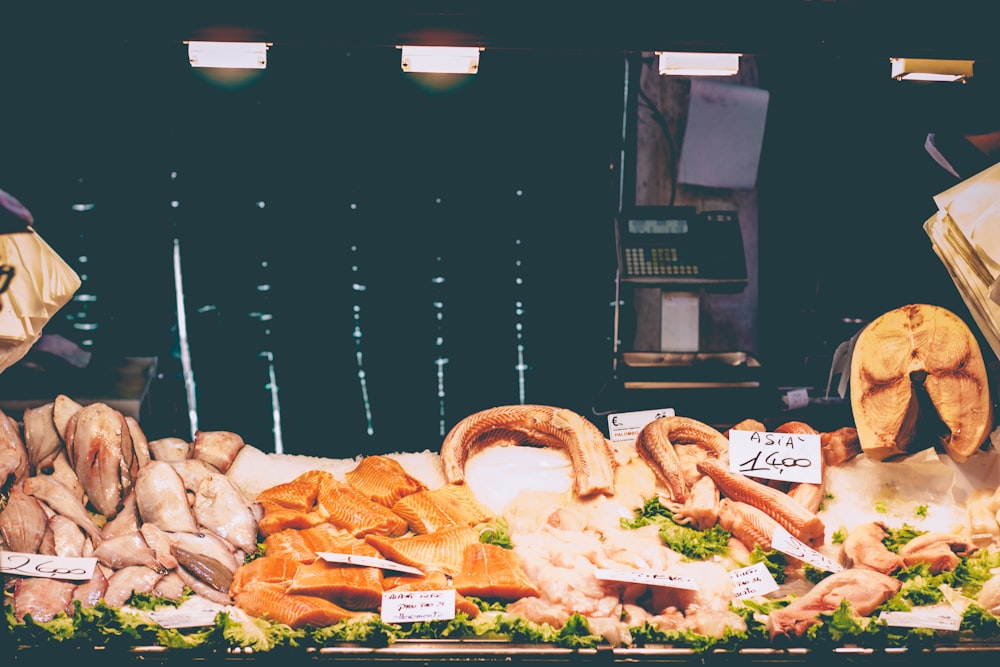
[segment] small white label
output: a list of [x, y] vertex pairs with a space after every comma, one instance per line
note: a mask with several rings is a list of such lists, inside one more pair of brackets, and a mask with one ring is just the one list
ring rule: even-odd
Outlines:
[[177, 607], [162, 607], [149, 613], [150, 618], [163, 628], [178, 628], [205, 627], [213, 625], [219, 612], [225, 611], [227, 607], [198, 596], [195, 596]]
[[949, 607], [936, 607], [938, 608], [920, 609], [908, 612], [896, 611], [881, 612], [879, 620], [886, 622], [889, 626], [934, 629], [950, 631], [959, 631], [961, 624], [961, 616]]
[[810, 401], [808, 391], [806, 388], [796, 388], [786, 392], [785, 396], [785, 400], [788, 410], [794, 410], [806, 407], [808, 406]]
[[31, 577], [53, 578], [71, 580], [91, 580], [97, 562], [97, 558], [64, 557], [16, 552], [0, 551], [0, 573], [4, 574]]
[[767, 568], [763, 563], [756, 563], [749, 566], [730, 571], [729, 573], [734, 585], [734, 595], [738, 598], [758, 596], [764, 595], [778, 589], [779, 586]]
[[439, 590], [415, 591], [388, 591], [382, 594], [381, 619], [388, 623], [413, 622], [435, 620], [449, 620], [455, 618], [455, 605], [456, 597], [454, 589], [443, 589]]
[[669, 416], [675, 416], [674, 408], [663, 408], [665, 409], [638, 411], [612, 414], [608, 416], [609, 435], [611, 440], [616, 442], [623, 441], [632, 441], [645, 426], [656, 419]]
[[698, 590], [697, 582], [689, 577], [676, 576], [663, 572], [658, 572], [639, 570], [621, 570], [597, 569], [595, 573], [598, 579], [603, 580], [653, 585], [694, 590]]
[[374, 557], [342, 553], [328, 552], [317, 552], [317, 555], [329, 562], [355, 565], [385, 569], [419, 575], [424, 573], [419, 569], [392, 561]]
[[772, 537], [772, 548], [827, 572], [841, 572], [844, 568], [839, 564], [813, 549], [789, 533], [785, 528], [778, 526]]
[[747, 476], [794, 482], [801, 482], [818, 484], [822, 482], [822, 454], [819, 434], [794, 434], [752, 431], [730, 430], [729, 434], [730, 448], [730, 470]]

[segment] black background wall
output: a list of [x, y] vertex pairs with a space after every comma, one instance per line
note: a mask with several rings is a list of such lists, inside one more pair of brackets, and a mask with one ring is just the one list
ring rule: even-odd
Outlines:
[[[272, 354], [277, 380], [284, 452], [331, 456], [436, 449], [445, 430], [474, 410], [521, 401], [562, 405], [588, 414], [612, 367], [613, 239], [624, 79], [622, 53], [600, 49], [558, 54], [536, 49], [486, 51], [478, 74], [444, 90], [428, 87], [402, 72], [395, 48], [330, 48], [316, 44], [275, 44], [267, 70], [243, 85], [221, 84], [188, 67], [184, 44], [122, 39], [104, 43], [79, 38], [64, 46], [24, 39], [4, 45], [0, 185], [34, 212], [36, 229], [85, 277], [83, 291], [98, 300], [67, 305], [45, 330], [88, 345], [96, 363], [122, 356], [158, 356], [161, 370], [144, 423], [149, 437], [188, 434], [180, 375], [172, 257], [175, 237], [180, 245], [200, 428], [234, 430], [267, 451], [275, 445], [265, 352]], [[995, 80], [987, 64], [964, 89], [905, 87], [889, 78], [886, 58], [870, 56], [816, 62], [764, 55], [758, 59], [761, 86], [772, 92], [760, 173], [761, 357], [774, 371], [775, 384], [816, 379], [814, 363], [882, 310], [920, 299], [967, 312], [922, 230], [936, 193], [955, 182], [922, 151], [926, 132], [989, 118]], [[747, 416], [733, 406], [733, 421]], [[9, 371], [0, 382], [18, 382]]]

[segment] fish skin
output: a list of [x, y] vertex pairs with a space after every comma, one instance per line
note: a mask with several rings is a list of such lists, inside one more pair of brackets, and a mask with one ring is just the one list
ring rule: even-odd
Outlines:
[[247, 499], [241, 489], [229, 478], [221, 473], [212, 473], [203, 478], [196, 490], [192, 510], [199, 526], [209, 529], [246, 553], [255, 552], [257, 544], [258, 523]]
[[601, 494], [613, 496], [615, 463], [611, 445], [598, 428], [584, 417], [568, 409], [536, 404], [518, 404], [489, 408], [465, 417], [452, 427], [442, 442], [440, 453], [444, 478], [450, 483], [465, 483], [465, 464], [474, 452], [500, 442], [522, 444], [534, 442], [545, 446], [563, 448], [570, 458], [574, 474], [574, 491], [578, 497], [585, 498]]
[[156, 552], [149, 546], [140, 531], [129, 534], [121, 535], [105, 541], [96, 548], [93, 555], [104, 565], [115, 570], [132, 565], [144, 565], [164, 576], [169, 569], [157, 560]]
[[84, 506], [75, 496], [72, 491], [61, 482], [49, 476], [42, 475], [29, 477], [22, 482], [22, 487], [25, 492], [43, 502], [55, 512], [72, 520], [90, 536], [96, 546], [104, 540], [100, 530]]
[[22, 439], [17, 424], [7, 415], [0, 410], [0, 487], [5, 487], [12, 477], [14, 481], [25, 479], [30, 474], [30, 461], [28, 452]]
[[5, 508], [0, 513], [0, 537], [10, 550], [23, 553], [37, 553], [47, 526], [48, 518], [44, 508], [39, 500], [25, 492], [19, 484], [11, 489]]
[[682, 445], [699, 447], [708, 456], [728, 460], [728, 440], [723, 434], [711, 426], [693, 418], [678, 416], [666, 416], [651, 421], [637, 434], [635, 442], [637, 453], [652, 469], [671, 495], [671, 500], [678, 504], [686, 502], [691, 491], [691, 487], [698, 480], [686, 477], [675, 447]]
[[821, 546], [825, 539], [825, 528], [821, 519], [786, 494], [738, 473], [730, 471], [726, 465], [716, 459], [706, 459], [697, 464], [698, 470], [712, 478], [715, 482], [723, 496], [752, 505], [763, 511], [773, 518], [792, 535], [814, 548]]
[[30, 463], [35, 470], [46, 470], [52, 465], [52, 460], [62, 448], [62, 440], [57, 431], [53, 419], [54, 403], [50, 402], [40, 406], [25, 409], [22, 416], [23, 430], [23, 441], [29, 456]]
[[93, 403], [82, 408], [71, 417], [68, 429], [67, 447], [72, 465], [86, 492], [90, 504], [99, 513], [110, 519], [116, 515], [127, 492], [126, 488], [132, 485], [129, 469], [133, 456], [125, 452], [125, 446], [131, 447], [131, 439], [128, 435], [128, 427], [122, 414], [104, 403]]
[[153, 460], [141, 468], [136, 478], [135, 491], [141, 521], [157, 524], [163, 531], [196, 533], [199, 529], [188, 500], [187, 493], [182, 479], [175, 469], [169, 463]]

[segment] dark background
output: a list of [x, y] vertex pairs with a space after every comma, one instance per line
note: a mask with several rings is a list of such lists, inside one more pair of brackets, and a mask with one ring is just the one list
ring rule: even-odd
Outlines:
[[[620, 48], [509, 48], [484, 51], [480, 73], [437, 89], [399, 70], [399, 52], [390, 45], [284, 40], [270, 48], [268, 69], [241, 85], [212, 81], [186, 63], [186, 48], [180, 41], [113, 35], [106, 41], [88, 38], [113, 32], [90, 16], [71, 16], [36, 41], [4, 24], [1, 118], [0, 185], [33, 211], [36, 230], [85, 278], [81, 293], [98, 295], [96, 302], [67, 304], [45, 328], [86, 346], [97, 365], [125, 356], [158, 356], [160, 366], [142, 422], [150, 438], [189, 434], [180, 378], [172, 258], [175, 237], [180, 247], [201, 430], [234, 430], [265, 451], [275, 447], [266, 352], [276, 369], [284, 452], [331, 456], [436, 449], [446, 429], [476, 409], [523, 401], [559, 405], [588, 415], [611, 372], [615, 258], [611, 223], [617, 207], [625, 57]], [[874, 315], [915, 300], [936, 303], [971, 319], [921, 226], [936, 209], [932, 196], [956, 182], [922, 148], [928, 131], [959, 132], [993, 123], [998, 81], [989, 58], [977, 63], [976, 76], [965, 86], [909, 86], [890, 80], [888, 59], [881, 53], [839, 51], [801, 59], [779, 49], [755, 56], [761, 84], [771, 95], [758, 183], [761, 267], [760, 357], [769, 371], [769, 387], [815, 379], [816, 363]], [[44, 359], [40, 368], [0, 375], [3, 393], [15, 392], [25, 373], [80, 374]], [[734, 405], [733, 420], [749, 417]]]

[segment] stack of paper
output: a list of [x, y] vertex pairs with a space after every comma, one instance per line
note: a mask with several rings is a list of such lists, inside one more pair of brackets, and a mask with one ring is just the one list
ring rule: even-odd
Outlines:
[[924, 228], [931, 240], [935, 251], [952, 277], [962, 297], [994, 354], [1000, 357], [1000, 163], [983, 171], [936, 196], [935, 201], [940, 211], [924, 223]]

